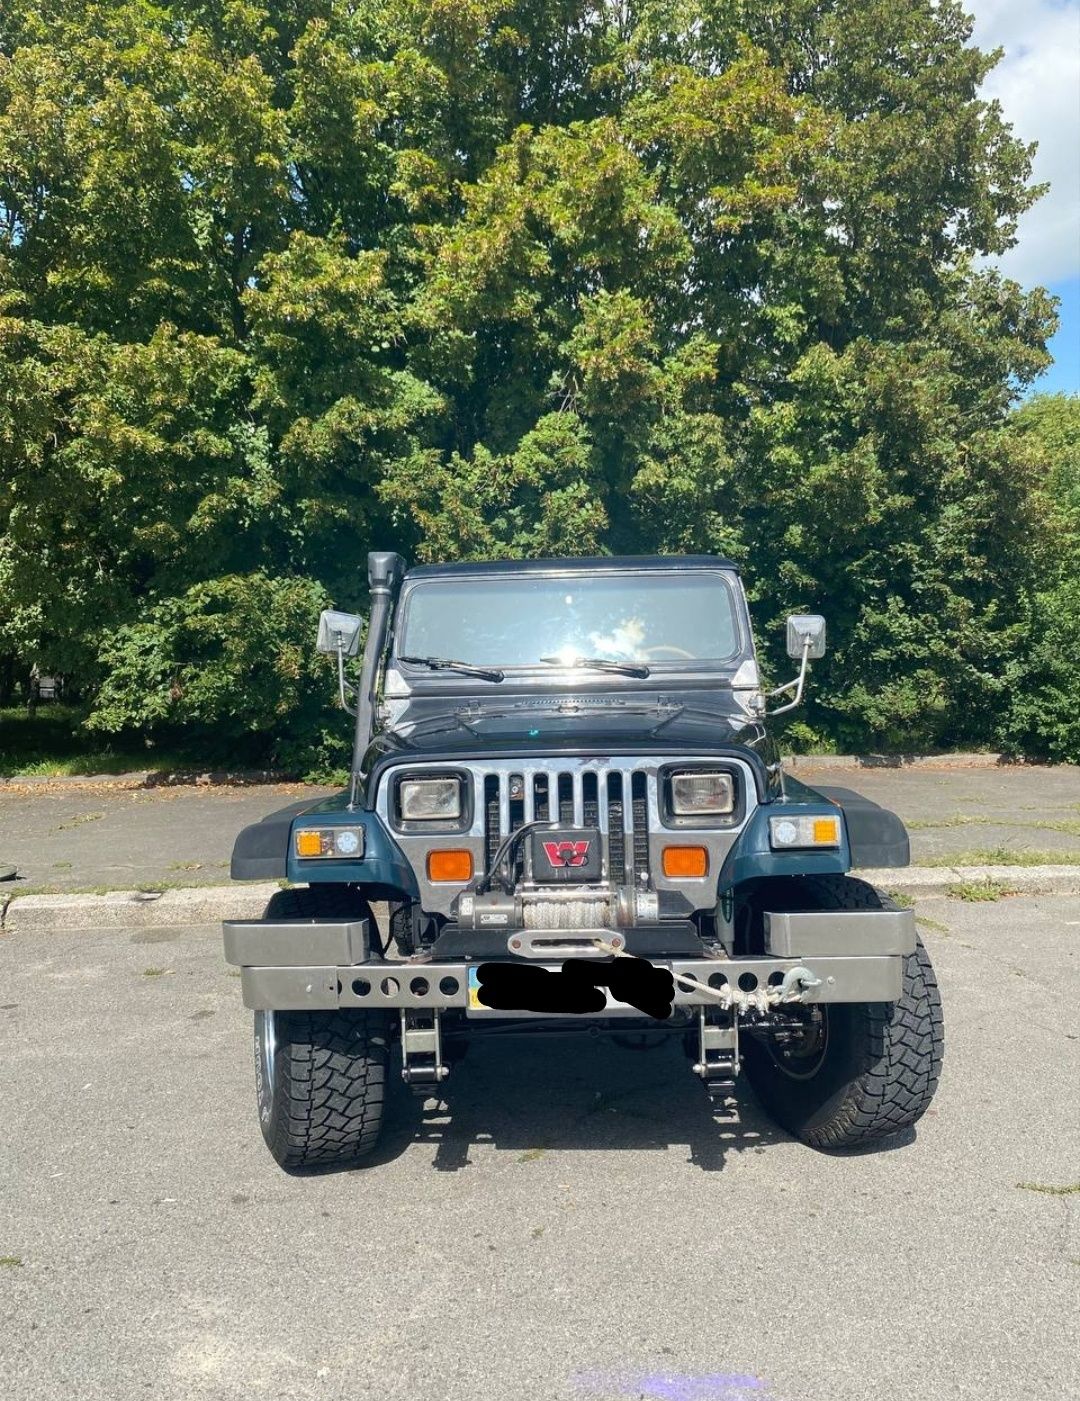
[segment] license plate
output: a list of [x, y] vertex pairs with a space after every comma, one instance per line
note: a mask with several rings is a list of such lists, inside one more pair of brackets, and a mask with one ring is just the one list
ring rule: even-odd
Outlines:
[[[468, 969], [468, 987], [467, 1016], [487, 1017], [540, 1018], [552, 1016], [581, 1016], [583, 1022], [590, 1015], [643, 1017], [642, 1011], [612, 997], [610, 990], [605, 988], [605, 1006], [602, 1011], [594, 1013], [557, 1013], [522, 1010], [498, 1010], [486, 1006], [478, 999], [480, 987], [478, 965], [470, 965]], [[559, 971], [561, 964], [544, 964], [540, 965], [553, 973]]]

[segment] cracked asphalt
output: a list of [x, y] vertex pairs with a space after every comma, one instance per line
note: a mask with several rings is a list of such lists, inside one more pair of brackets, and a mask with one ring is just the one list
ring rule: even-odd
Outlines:
[[344, 1174], [295, 1180], [280, 1173], [262, 1145], [254, 1108], [249, 1024], [214, 928], [0, 936], [0, 1383], [7, 1401], [180, 1401], [263, 1397], [299, 1401], [869, 1401], [1065, 1401], [1080, 1395], [1080, 899], [1019, 898], [984, 904], [929, 900], [917, 912], [943, 988], [948, 1046], [939, 1097], [916, 1131], [885, 1151], [842, 1157], [813, 1153], [771, 1126], [743, 1084], [736, 1123], [717, 1122], [677, 1049], [640, 1053], [586, 1040], [556, 1047], [509, 1043], [474, 1048], [448, 1081], [445, 1103], [421, 1104], [396, 1088], [383, 1152], [370, 1167]]

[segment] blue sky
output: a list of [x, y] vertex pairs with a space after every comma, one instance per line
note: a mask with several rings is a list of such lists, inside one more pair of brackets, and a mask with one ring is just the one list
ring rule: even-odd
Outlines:
[[1004, 48], [1005, 56], [984, 84], [984, 96], [998, 99], [1019, 138], [1039, 143], [1033, 170], [1035, 181], [1050, 181], [1051, 190], [1021, 221], [1017, 246], [999, 261], [1003, 270], [1026, 287], [1043, 285], [1061, 299], [1059, 331], [1050, 345], [1056, 361], [1034, 389], [1080, 391], [1080, 0], [966, 0], [976, 19], [974, 39], [983, 49]]

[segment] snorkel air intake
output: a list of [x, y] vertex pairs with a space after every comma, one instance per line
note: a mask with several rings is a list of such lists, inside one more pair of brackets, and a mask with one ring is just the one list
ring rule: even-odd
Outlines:
[[356, 807], [364, 757], [371, 740], [374, 726], [375, 698], [380, 662], [385, 645], [396, 587], [404, 570], [404, 562], [396, 552], [379, 552], [368, 554], [368, 581], [371, 604], [358, 689], [349, 807]]

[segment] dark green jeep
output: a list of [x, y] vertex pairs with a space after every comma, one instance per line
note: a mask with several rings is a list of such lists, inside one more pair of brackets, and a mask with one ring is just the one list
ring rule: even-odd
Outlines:
[[[402, 1077], [422, 1094], [437, 1092], [462, 1044], [485, 1035], [641, 1034], [683, 1038], [693, 1070], [713, 1097], [725, 1100], [743, 1064], [761, 1100], [782, 1126], [817, 1148], [858, 1146], [910, 1127], [928, 1107], [939, 1077], [943, 1039], [939, 992], [910, 910], [898, 909], [850, 869], [906, 865], [908, 837], [896, 816], [846, 790], [810, 789], [784, 773], [770, 732], [744, 593], [735, 566], [713, 557], [613, 558], [405, 567], [394, 553], [369, 556], [370, 614], [356, 686], [346, 679], [363, 627], [354, 615], [324, 613], [318, 646], [337, 656], [341, 703], [356, 716], [351, 786], [337, 798], [298, 805], [243, 830], [233, 852], [234, 879], [288, 878], [261, 920], [225, 923], [226, 959], [241, 968], [244, 1002], [255, 1011], [256, 1080], [262, 1129], [275, 1159], [288, 1170], [354, 1162], [371, 1152], [379, 1135], [391, 1042], [399, 1037]], [[773, 715], [800, 702], [809, 660], [824, 654], [824, 620], [804, 614], [788, 619], [788, 651], [800, 666]]]

